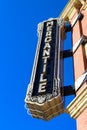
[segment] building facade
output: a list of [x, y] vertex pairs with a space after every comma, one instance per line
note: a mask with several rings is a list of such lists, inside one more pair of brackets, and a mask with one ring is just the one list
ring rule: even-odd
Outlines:
[[77, 123], [77, 130], [87, 130], [87, 0], [69, 0], [69, 1], [65, 8], [61, 14], [60, 17], [62, 18], [71, 24], [72, 40], [73, 46], [72, 50], [73, 54], [74, 65], [75, 81], [75, 88], [76, 96], [74, 100], [70, 103], [66, 110], [66, 112], [70, 114], [72, 118], [76, 119]]

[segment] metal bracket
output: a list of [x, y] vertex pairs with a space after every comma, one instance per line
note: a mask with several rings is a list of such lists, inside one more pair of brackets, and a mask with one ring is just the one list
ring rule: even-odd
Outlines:
[[[62, 88], [64, 92], [64, 96], [75, 95], [75, 91], [77, 91], [86, 81], [87, 83], [87, 70], [75, 81], [75, 85], [73, 87], [72, 85], [64, 86]], [[75, 89], [74, 90], [74, 88], [75, 88]]]
[[63, 58], [72, 57], [73, 55], [73, 54], [72, 50], [64, 50], [63, 53]]
[[67, 25], [65, 27], [65, 32], [70, 32], [72, 29], [71, 24]]
[[61, 55], [63, 52], [63, 58], [72, 57], [75, 52], [76, 52], [80, 45], [85, 45], [87, 41], [87, 37], [83, 35], [84, 36], [80, 36], [82, 37], [78, 40], [79, 41], [75, 43], [72, 49], [73, 50], [65, 50], [62, 52], [61, 50]]
[[80, 12], [75, 19], [72, 24], [71, 26], [71, 24], [65, 25], [65, 32], [69, 32], [73, 30], [72, 29], [77, 22], [78, 20], [82, 20], [83, 18], [83, 14]]
[[83, 44], [84, 45], [87, 41], [87, 37], [83, 35], [83, 37], [82, 35], [78, 42], [75, 43], [72, 49], [73, 55], [75, 53], [81, 44]]
[[83, 18], [83, 14], [80, 12], [77, 16], [73, 22], [71, 26], [73, 28], [75, 24], [76, 24], [78, 20], [82, 20]]
[[87, 69], [75, 82], [75, 90], [77, 91], [87, 80]]
[[70, 85], [61, 87], [62, 88], [64, 92], [64, 96], [75, 95], [75, 91], [77, 91], [86, 81], [87, 83], [87, 70], [75, 81], [75, 85], [74, 86]]
[[64, 96], [75, 95], [75, 91], [74, 86], [70, 85], [66, 86], [63, 87], [64, 91]]

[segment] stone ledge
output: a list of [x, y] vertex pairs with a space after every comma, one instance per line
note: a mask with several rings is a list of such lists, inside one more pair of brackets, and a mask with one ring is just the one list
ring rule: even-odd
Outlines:
[[74, 98], [74, 99], [68, 106], [65, 111], [66, 113], [70, 114], [71, 117], [75, 119], [87, 108], [87, 85], [84, 90], [78, 95]]

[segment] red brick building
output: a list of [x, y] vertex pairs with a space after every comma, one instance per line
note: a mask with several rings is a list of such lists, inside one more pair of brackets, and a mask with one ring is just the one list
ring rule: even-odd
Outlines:
[[[82, 85], [79, 86], [79, 81], [80, 83], [82, 79], [81, 78], [82, 74], [86, 72], [87, 68], [87, 0], [69, 0], [69, 1], [65, 8], [61, 14], [60, 17], [63, 18], [71, 24], [72, 30], [72, 34], [73, 52], [74, 65], [75, 81], [76, 81], [75, 84], [76, 95], [75, 99], [71, 102], [69, 106], [67, 107], [66, 112], [70, 114], [72, 118], [75, 118], [77, 122], [77, 130], [87, 130], [87, 84], [86, 80]], [[81, 41], [82, 39], [82, 43]], [[78, 48], [77, 46], [78, 44]]]

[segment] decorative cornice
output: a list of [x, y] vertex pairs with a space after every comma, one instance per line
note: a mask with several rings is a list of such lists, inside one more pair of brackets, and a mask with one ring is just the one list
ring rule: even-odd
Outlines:
[[80, 91], [82, 92], [78, 95], [74, 98], [74, 99], [69, 105], [66, 109], [65, 112], [69, 114], [70, 114], [71, 117], [76, 119], [86, 108], [87, 110], [87, 85], [83, 91]]
[[70, 21], [76, 12], [82, 9], [87, 10], [87, 4], [86, 0], [69, 0], [68, 4], [66, 6], [62, 12], [59, 17], [62, 18], [63, 18], [67, 21]]

